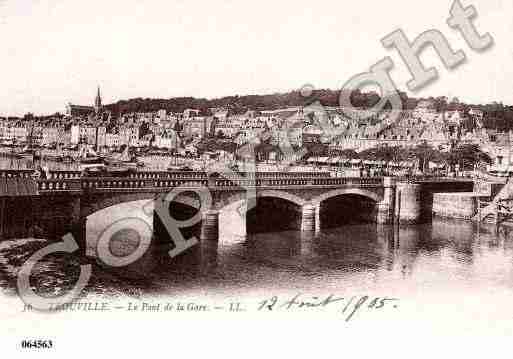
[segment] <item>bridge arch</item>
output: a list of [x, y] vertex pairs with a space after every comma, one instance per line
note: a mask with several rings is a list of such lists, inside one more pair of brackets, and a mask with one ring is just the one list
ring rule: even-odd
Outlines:
[[257, 191], [257, 197], [270, 197], [279, 198], [293, 203], [299, 206], [302, 206], [309, 202], [308, 201], [294, 194], [285, 191], [273, 190], [264, 190], [262, 191]]
[[[233, 227], [245, 234], [274, 231], [289, 230], [289, 229], [296, 230], [301, 228], [301, 219], [302, 207], [309, 202], [298, 195], [284, 191], [269, 189], [257, 189], [255, 193], [240, 191], [231, 194], [225, 193], [217, 193], [216, 208], [221, 211], [221, 215], [223, 222], [231, 218]], [[239, 216], [234, 216], [234, 211], [238, 212]], [[248, 207], [244, 207], [247, 203]]]
[[[264, 190], [256, 190], [255, 196], [257, 199], [265, 197], [272, 198], [276, 198], [284, 200], [292, 203], [296, 205], [301, 207], [309, 202], [309, 201], [302, 198], [296, 195], [285, 191], [268, 189]], [[213, 201], [217, 203], [213, 206], [220, 210], [226, 207], [230, 206], [235, 203], [245, 201], [248, 199], [253, 199], [252, 194], [245, 191], [241, 191], [234, 194], [228, 196], [224, 198], [220, 197]]]
[[146, 200], [150, 201], [156, 198], [156, 194], [147, 192], [137, 192], [139, 193], [134, 193], [116, 194], [105, 197], [99, 198], [96, 200], [92, 200], [87, 203], [83, 203], [81, 207], [81, 217], [85, 218], [101, 210], [118, 205], [119, 204], [137, 201]]
[[[156, 199], [160, 193], [150, 192], [136, 192], [132, 193], [117, 193], [94, 199], [89, 200], [82, 203], [81, 213], [81, 217], [85, 218], [101, 210], [120, 204], [128, 202], [144, 200], [150, 201]], [[260, 190], [257, 189], [255, 194], [257, 199], [265, 197], [282, 199], [301, 207], [310, 202], [295, 194], [284, 191], [270, 189]], [[213, 194], [213, 207], [220, 210], [236, 202], [243, 201], [252, 198], [252, 194], [245, 191], [240, 191], [234, 194], [225, 192], [217, 195]], [[182, 193], [173, 200], [199, 209], [201, 204], [199, 200], [183, 193]]]
[[[103, 210], [112, 208], [118, 205], [139, 201], [143, 201], [135, 212], [126, 217], [121, 213], [113, 213], [114, 222], [110, 223], [103, 223], [101, 219], [103, 215], [94, 219], [100, 223], [99, 227], [109, 228], [113, 224], [122, 221], [122, 225], [129, 229], [132, 228], [130, 223], [138, 223], [133, 220], [139, 218], [152, 225], [153, 235], [149, 238], [144, 238], [145, 241], [149, 239], [154, 245], [169, 245], [171, 241], [168, 229], [164, 224], [161, 214], [155, 211], [155, 201], [161, 196], [168, 193], [144, 192], [132, 193], [115, 193], [108, 195], [86, 198], [81, 204], [81, 216], [85, 221], [83, 225], [83, 237], [86, 238], [87, 234], [87, 217], [96, 214]], [[169, 205], [169, 215], [175, 220], [180, 222], [190, 220], [197, 215], [201, 205], [199, 199], [188, 195], [183, 195], [180, 193], [173, 199]], [[199, 221], [193, 220], [190, 226], [179, 228], [184, 238], [199, 237], [201, 228], [202, 221], [200, 214]], [[87, 242], [90, 247], [95, 248], [98, 239], [95, 235], [91, 240]], [[124, 237], [120, 239], [124, 246], [134, 239]]]
[[316, 220], [319, 229], [330, 228], [348, 224], [373, 223], [377, 223], [377, 204], [382, 201], [382, 196], [375, 192], [360, 188], [345, 188], [332, 190], [318, 196], [312, 200], [312, 204], [318, 208], [316, 210], [318, 214]]
[[[121, 204], [131, 202], [144, 200], [151, 201], [155, 200], [161, 193], [140, 192], [136, 193], [117, 194], [110, 196], [97, 199], [83, 205], [81, 209], [81, 217], [85, 218], [101, 210]], [[189, 197], [189, 196], [180, 194], [173, 199], [175, 201], [193, 208], [200, 209], [200, 201], [196, 198]]]
[[347, 195], [357, 195], [365, 197], [370, 199], [376, 202], [380, 202], [383, 198], [381, 196], [374, 192], [363, 189], [354, 188], [344, 189], [337, 189], [329, 191], [318, 196], [312, 199], [312, 204], [317, 205], [321, 204], [324, 201], [338, 196]]

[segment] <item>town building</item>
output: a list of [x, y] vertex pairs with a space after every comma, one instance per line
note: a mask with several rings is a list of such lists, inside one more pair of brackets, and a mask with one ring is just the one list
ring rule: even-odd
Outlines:
[[65, 114], [69, 117], [81, 117], [88, 116], [92, 114], [99, 114], [102, 109], [102, 101], [100, 92], [100, 88], [98, 85], [96, 97], [92, 106], [77, 105], [70, 103], [66, 104]]

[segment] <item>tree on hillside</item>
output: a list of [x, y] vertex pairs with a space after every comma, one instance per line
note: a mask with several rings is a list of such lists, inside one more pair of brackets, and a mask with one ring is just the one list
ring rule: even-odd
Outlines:
[[412, 155], [419, 161], [419, 167], [424, 173], [428, 167], [429, 169], [429, 162], [446, 162], [446, 157], [443, 153], [436, 149], [435, 149], [425, 141], [419, 145], [415, 147], [411, 150]]
[[451, 149], [448, 155], [448, 161], [452, 169], [457, 163], [460, 167], [460, 169], [473, 169], [476, 164], [483, 163], [491, 164], [492, 160], [489, 155], [484, 152], [480, 149], [479, 145], [473, 144], [461, 144], [463, 145], [456, 146]]
[[269, 159], [269, 155], [273, 152], [277, 154], [281, 154], [281, 151], [279, 147], [275, 145], [271, 144], [267, 142], [263, 142], [255, 146], [255, 155], [258, 160], [265, 160]]
[[363, 159], [374, 160], [382, 160], [388, 162], [399, 162], [407, 160], [411, 157], [408, 151], [403, 148], [399, 147], [385, 146], [380, 146], [378, 147], [374, 147], [360, 152], [359, 157]]
[[337, 156], [350, 159], [359, 158], [358, 152], [354, 151], [356, 150], [348, 149], [343, 150], [337, 149], [330, 149], [329, 152], [330, 152], [330, 156]]
[[329, 154], [329, 149], [327, 145], [326, 144], [318, 143], [313, 143], [309, 144], [305, 144], [304, 147], [306, 148], [307, 154], [311, 157], [328, 156]]
[[204, 139], [196, 145], [196, 147], [200, 153], [207, 152], [223, 151], [232, 153], [236, 152], [237, 144], [232, 141], [228, 140], [208, 139]]

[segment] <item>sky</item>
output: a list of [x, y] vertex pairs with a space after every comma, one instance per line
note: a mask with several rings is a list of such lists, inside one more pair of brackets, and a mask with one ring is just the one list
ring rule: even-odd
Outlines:
[[64, 111], [66, 102], [92, 106], [97, 86], [101, 86], [104, 104], [135, 97], [162, 98], [188, 96], [212, 98], [231, 95], [262, 94], [289, 91], [310, 84], [317, 88], [340, 89], [352, 76], [365, 71], [386, 56], [390, 56], [395, 65], [391, 75], [398, 87], [405, 90], [410, 76], [405, 65], [395, 50], [385, 49], [379, 40], [396, 29], [402, 29], [410, 40], [429, 29], [436, 29], [442, 32], [455, 50], [464, 50], [468, 61], [449, 72], [431, 49], [426, 49], [420, 56], [427, 66], [435, 66], [439, 71], [439, 79], [411, 96], [446, 96], [470, 103], [485, 103], [496, 101], [513, 104], [513, 41], [513, 2], [509, 0], [460, 0], [464, 6], [474, 5], [479, 13], [474, 22], [480, 34], [490, 33], [494, 39], [494, 47], [480, 53], [471, 50], [460, 35], [446, 24], [452, 0], [407, 1], [285, 0], [212, 0], [208, 1], [182, 0], [101, 0], [75, 1], [67, 0], [0, 0], [0, 115], [47, 114]]

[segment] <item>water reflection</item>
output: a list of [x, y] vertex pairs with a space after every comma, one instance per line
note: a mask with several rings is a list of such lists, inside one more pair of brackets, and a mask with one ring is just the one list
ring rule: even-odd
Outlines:
[[[162, 257], [150, 252], [141, 261], [127, 268], [114, 270], [97, 264], [88, 292], [124, 292], [160, 294], [184, 294], [192, 291], [215, 292], [259, 290], [309, 291], [385, 290], [392, 292], [427, 290], [432, 291], [463, 290], [472, 291], [498, 289], [513, 290], [513, 228], [504, 226], [478, 225], [465, 221], [433, 219], [433, 223], [411, 226], [395, 226], [368, 224], [350, 225], [324, 230], [318, 234], [295, 231], [240, 235], [240, 218], [226, 216], [222, 222], [219, 242], [204, 241], [176, 258]], [[88, 221], [88, 236], [93, 237], [106, 225], [120, 216], [129, 213], [136, 217], [141, 208], [132, 204], [133, 208], [92, 215]], [[3, 273], [22, 248], [13, 241], [0, 243], [0, 277], [9, 278], [9, 274]], [[45, 275], [66, 278], [70, 265], [49, 257]]]
[[[294, 287], [306, 289], [329, 287], [359, 286], [360, 277], [372, 278], [372, 282], [393, 287], [402, 287], [401, 282], [408, 278], [419, 283], [436, 282], [443, 287], [453, 284], [458, 285], [458, 277], [463, 285], [474, 283], [485, 284], [485, 278], [490, 279], [488, 268], [502, 268], [505, 276], [511, 276], [512, 241], [513, 231], [509, 229], [502, 230], [495, 235], [489, 228], [475, 225], [470, 222], [437, 220], [430, 224], [415, 226], [351, 225], [328, 230], [318, 234], [293, 231], [248, 235], [244, 239], [221, 236], [220, 243], [204, 241], [194, 250], [159, 266], [161, 289], [165, 292], [172, 288], [173, 291], [198, 286], [221, 289], [248, 287], [283, 289]], [[503, 277], [498, 275], [495, 282], [503, 283]], [[502, 249], [499, 254], [495, 253], [497, 248]], [[510, 290], [513, 286], [512, 282], [507, 285]], [[488, 260], [494, 261], [492, 266]]]
[[[506, 291], [513, 294], [513, 227], [476, 224], [466, 221], [434, 219], [432, 223], [412, 226], [393, 226], [369, 224], [349, 225], [324, 230], [318, 234], [293, 231], [259, 234], [246, 234], [244, 223], [234, 204], [234, 210], [223, 211], [220, 217], [221, 229], [219, 242], [204, 241], [185, 253], [173, 259], [150, 252], [137, 264], [129, 268], [113, 269], [95, 263], [93, 275], [86, 293], [145, 295], [158, 294], [164, 295], [211, 294], [242, 294], [255, 291], [265, 292], [342, 293], [352, 292], [367, 293], [373, 291], [382, 294], [410, 297], [416, 293], [447, 293], [454, 290], [461, 297]], [[45, 242], [25, 240], [0, 242], [0, 286], [15, 292], [17, 270], [32, 252], [44, 246]], [[75, 284], [79, 260], [56, 255], [47, 257], [37, 272], [36, 282], [53, 290], [54, 286], [61, 286], [63, 291]], [[127, 216], [146, 218], [141, 203], [129, 203], [98, 212], [88, 219], [88, 237], [95, 243], [94, 239], [107, 225]], [[9, 168], [10, 159], [0, 158], [5, 167]]]

